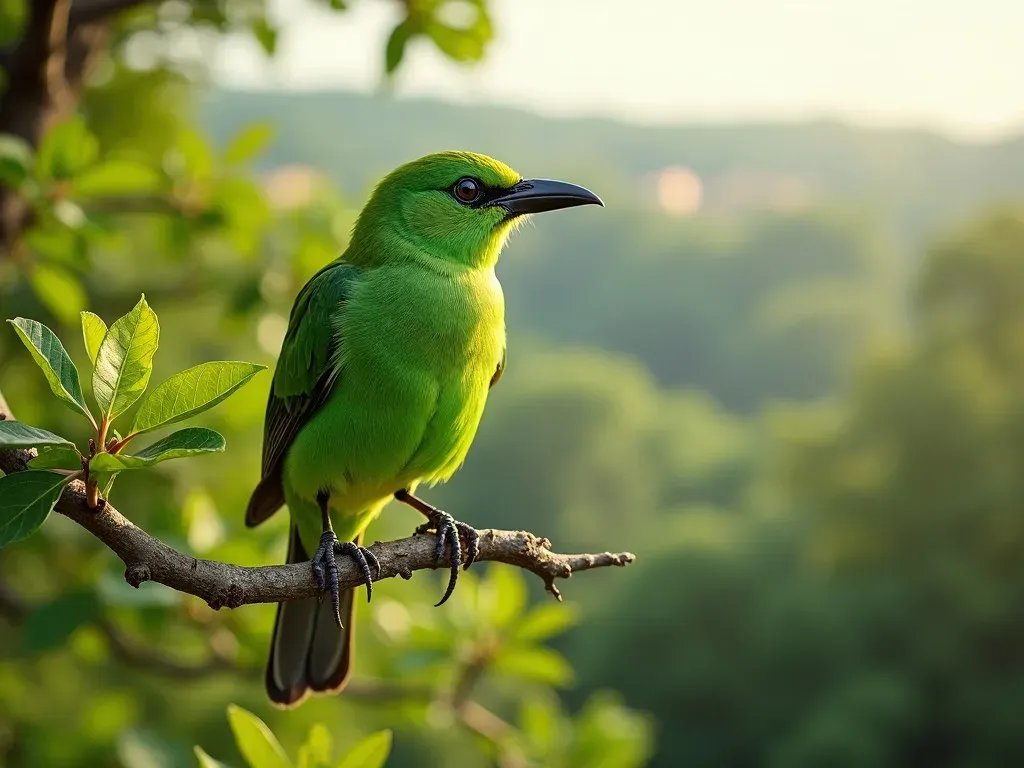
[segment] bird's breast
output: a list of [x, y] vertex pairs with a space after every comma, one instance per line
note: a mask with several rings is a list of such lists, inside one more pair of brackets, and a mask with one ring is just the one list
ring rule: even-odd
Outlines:
[[491, 378], [501, 358], [505, 340], [503, 295], [493, 271], [477, 270], [442, 276], [419, 267], [379, 267], [362, 276], [332, 321], [338, 340], [338, 374], [328, 400], [302, 432], [289, 452], [286, 474], [291, 492], [311, 499], [323, 487], [332, 490], [332, 503], [338, 509], [363, 509], [411, 483], [436, 481], [449, 477], [466, 457], [482, 416]]
[[[343, 340], [337, 394], [347, 401], [345, 418], [359, 422], [365, 452], [390, 456], [388, 474], [393, 473], [403, 481], [445, 479], [464, 461], [481, 419], [492, 377], [502, 356], [505, 342], [503, 293], [493, 271], [475, 270], [444, 276], [418, 268], [380, 268], [354, 292], [338, 321]], [[384, 467], [384, 459], [371, 461], [374, 467]]]
[[418, 373], [439, 379], [470, 376], [479, 368], [487, 372], [488, 381], [500, 359], [505, 342], [504, 301], [500, 285], [493, 270], [467, 270], [452, 274], [439, 274], [415, 265], [377, 269], [356, 291], [340, 318], [344, 339], [342, 365], [345, 369], [344, 351], [374, 359], [383, 371], [399, 365], [406, 374]]

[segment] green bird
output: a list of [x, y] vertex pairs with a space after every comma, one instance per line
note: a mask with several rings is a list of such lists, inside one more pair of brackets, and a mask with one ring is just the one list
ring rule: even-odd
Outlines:
[[439, 565], [450, 554], [450, 580], [440, 605], [452, 594], [462, 562], [469, 568], [477, 554], [477, 531], [414, 496], [417, 486], [445, 481], [461, 466], [474, 439], [490, 390], [503, 374], [506, 357], [504, 297], [494, 269], [508, 237], [526, 215], [586, 204], [604, 205], [595, 194], [579, 186], [551, 180], [526, 180], [504, 164], [482, 154], [443, 151], [400, 166], [380, 182], [356, 221], [348, 249], [307, 281], [294, 302], [266, 408], [261, 479], [248, 504], [246, 525], [257, 526], [286, 503], [291, 516], [288, 563], [310, 561], [319, 590], [332, 596], [279, 603], [266, 673], [268, 697], [279, 706], [295, 706], [310, 692], [336, 692], [345, 686], [352, 664], [353, 594], [339, 591], [336, 557], [351, 556], [363, 572], [369, 601], [377, 560], [361, 543], [365, 529], [392, 497], [420, 511], [428, 519], [416, 532], [435, 532]]

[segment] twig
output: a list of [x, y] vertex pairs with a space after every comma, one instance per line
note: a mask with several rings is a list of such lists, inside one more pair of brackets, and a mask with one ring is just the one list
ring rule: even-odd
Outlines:
[[[153, 581], [203, 599], [214, 609], [257, 603], [279, 602], [318, 595], [309, 563], [269, 566], [249, 567], [199, 559], [186, 555], [159, 541], [124, 517], [109, 503], [100, 510], [89, 509], [84, 483], [75, 480], [66, 487], [54, 509], [88, 530], [125, 562], [125, 580], [135, 588], [145, 581]], [[567, 555], [550, 552], [550, 542], [523, 531], [482, 530], [479, 541], [479, 560], [501, 562], [531, 571], [542, 579], [551, 593], [561, 599], [554, 580], [569, 577], [575, 572], [610, 566], [625, 566], [635, 559], [631, 553], [613, 553]], [[380, 578], [410, 577], [414, 571], [443, 567], [435, 560], [435, 543], [432, 535], [415, 535], [401, 540], [376, 543], [370, 547], [381, 566]], [[0, 451], [0, 470], [9, 473], [25, 470], [34, 452], [22, 450]], [[339, 564], [339, 579], [342, 590], [362, 585], [362, 577], [357, 567], [346, 560]], [[0, 393], [0, 413], [12, 417]]]
[[50, 100], [55, 104], [60, 104], [66, 97], [67, 84], [65, 77], [69, 31], [69, 19], [72, 0], [59, 0], [53, 5], [48, 34], [48, 44], [49, 56], [45, 59], [44, 70], [44, 84]]
[[481, 649], [471, 657], [469, 661], [465, 664], [454, 685], [451, 696], [451, 705], [454, 710], [459, 711], [468, 703], [478, 682], [479, 682], [491, 660], [491, 654]]
[[527, 768], [528, 764], [519, 745], [514, 740], [517, 730], [501, 718], [475, 701], [471, 697], [492, 659], [493, 654], [487, 646], [478, 649], [465, 665], [457, 677], [448, 703], [451, 710], [464, 727], [482, 737], [493, 744], [498, 753], [497, 762], [498, 768]]
[[493, 745], [497, 751], [496, 763], [499, 768], [532, 768], [533, 764], [528, 761], [516, 739], [518, 732], [516, 728], [485, 707], [474, 701], [466, 701], [457, 711], [458, 718], [464, 727], [482, 737]]

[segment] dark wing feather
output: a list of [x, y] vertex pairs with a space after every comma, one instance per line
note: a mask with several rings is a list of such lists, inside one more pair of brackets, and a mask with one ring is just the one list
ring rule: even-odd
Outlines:
[[323, 268], [307, 282], [294, 303], [267, 404], [263, 442], [262, 479], [251, 497], [246, 516], [246, 525], [254, 526], [271, 516], [284, 502], [281, 475], [284, 456], [298, 433], [325, 401], [337, 377], [339, 335], [336, 331], [336, 316], [339, 308], [349, 297], [352, 284], [359, 274], [359, 268], [336, 260]]
[[507, 357], [507, 347], [504, 347], [502, 353], [502, 357], [498, 364], [495, 373], [493, 374], [489, 384], [489, 388], [493, 388], [501, 378], [505, 370]]

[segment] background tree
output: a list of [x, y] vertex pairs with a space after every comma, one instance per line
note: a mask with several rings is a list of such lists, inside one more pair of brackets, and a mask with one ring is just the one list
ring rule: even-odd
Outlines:
[[[5, 88], [0, 102], [1, 270], [5, 312], [42, 314], [57, 327], [71, 328], [86, 305], [114, 320], [138, 285], [163, 310], [165, 351], [175, 362], [212, 354], [237, 358], [242, 348], [266, 360], [277, 329], [255, 324], [250, 308], [269, 291], [282, 306], [314, 270], [343, 249], [351, 213], [327, 187], [299, 204], [272, 200], [244, 164], [268, 145], [273, 126], [248, 125], [217, 149], [192, 122], [187, 96], [198, 61], [176, 55], [182, 38], [249, 30], [271, 56], [277, 36], [260, 3], [230, 2], [192, 4], [56, 0], [3, 6]], [[115, 560], [54, 519], [38, 539], [3, 552], [3, 611], [12, 641], [1, 749], [6, 764], [108, 764], [114, 747], [122, 764], [193, 763], [190, 741], [202, 741], [209, 754], [248, 753], [244, 737], [234, 744], [219, 715], [227, 701], [224, 684], [249, 690], [230, 699], [266, 711], [258, 686], [269, 628], [265, 611], [227, 616], [175, 593], [146, 585], [136, 593], [118, 578]], [[396, 652], [386, 653], [387, 639], [367, 660], [402, 684], [368, 681], [355, 685], [346, 701], [321, 702], [275, 724], [287, 745], [332, 707], [374, 706], [367, 715], [422, 735], [399, 740], [393, 759], [445, 751], [471, 763], [492, 755], [508, 765], [579, 763], [573, 753], [609, 749], [615, 765], [637, 765], [647, 752], [649, 727], [614, 700], [596, 699], [578, 722], [554, 709], [563, 722], [554, 740], [533, 726], [508, 723], [474, 700], [488, 676], [542, 689], [569, 680], [569, 664], [542, 643], [572, 622], [572, 612], [528, 608], [521, 577], [488, 571], [481, 583], [470, 582], [461, 616], [412, 618], [411, 592], [380, 601]], [[167, 542], [214, 559], [261, 564], [279, 559], [281, 530], [253, 538], [244, 536], [238, 521], [217, 514], [219, 488], [232, 498], [245, 493], [248, 454], [212, 470], [189, 469], [140, 483], [126, 476], [125, 505], [142, 504], [136, 520]], [[484, 3], [471, 3], [472, 16], [456, 28], [444, 21], [442, 3], [408, 3], [384, 50], [384, 72], [396, 71], [407, 42], [423, 36], [456, 61], [479, 61], [492, 34]], [[83, 429], [28, 393], [38, 382], [4, 339], [3, 359], [13, 401], [26, 404], [19, 419], [53, 426], [85, 445]], [[61, 719], [56, 708], [27, 706], [28, 691], [45, 686], [38, 676], [53, 661], [77, 670], [64, 681], [66, 694], [82, 691], [66, 741], [41, 737]], [[266, 390], [224, 412], [219, 426], [230, 435], [258, 441], [257, 413]], [[326, 718], [339, 742], [353, 742], [367, 727], [350, 716]], [[179, 706], [193, 713], [156, 729], [150, 725]], [[616, 733], [588, 723], [610, 716], [622, 720]]]
[[[267, 605], [222, 612], [154, 584], [128, 588], [118, 559], [72, 522], [54, 515], [35, 537], [0, 551], [0, 759], [10, 766], [194, 766], [194, 744], [228, 765], [243, 766], [229, 702], [266, 721], [295, 765], [323, 746], [321, 723], [331, 736], [334, 762], [370, 735], [394, 731], [388, 766], [806, 766], [1005, 765], [1019, 761], [1021, 539], [1019, 469], [1022, 215], [1016, 206], [987, 210], [994, 200], [1024, 194], [1021, 141], [965, 144], [914, 131], [865, 131], [833, 124], [648, 127], [585, 119], [555, 120], [505, 109], [332, 92], [227, 92], [211, 83], [197, 54], [222, 34], [245, 34], [274, 47], [273, 23], [258, 3], [99, 3], [88, 21], [70, 5], [71, 38], [89, 41], [88, 67], [76, 41], [64, 57], [71, 101], [36, 109], [38, 132], [3, 123], [0, 182], [14, 212], [0, 259], [0, 315], [37, 318], [57, 330], [84, 371], [77, 310], [88, 307], [111, 320], [130, 310], [144, 291], [165, 329], [152, 380], [207, 360], [235, 359], [273, 365], [294, 293], [319, 266], [343, 250], [356, 212], [379, 174], [425, 152], [458, 146], [494, 154], [526, 172], [573, 178], [601, 193], [609, 207], [523, 229], [499, 267], [508, 303], [510, 362], [463, 472], [431, 498], [480, 525], [530, 528], [567, 552], [620, 544], [641, 556], [631, 569], [571, 580], [562, 606], [546, 600], [540, 582], [505, 566], [473, 567], [448, 605], [435, 611], [436, 577], [384, 581], [360, 621], [357, 669], [350, 691], [283, 714], [267, 708], [260, 678], [274, 610]], [[198, 422], [226, 436], [226, 453], [119, 478], [114, 502], [148, 531], [193, 556], [254, 565], [282, 562], [284, 521], [245, 532], [240, 518], [257, 471], [267, 377], [258, 377]], [[20, 419], [82, 442], [85, 425], [53, 401], [11, 330], [0, 334], [0, 387]], [[427, 19], [451, 20], [439, 2], [393, 3], [401, 32], [380, 41], [382, 73], [409, 30], [408, 46], [446, 55], [455, 43]], [[46, 78], [15, 79], [10, 62], [34, 23], [27, 3], [3, 3], [4, 122], [20, 114], [8, 95]], [[657, 180], [683, 163], [701, 181], [701, 209], [680, 216], [661, 205]], [[396, 505], [370, 530], [370, 541], [403, 537], [419, 521]], [[478, 39], [459, 56], [484, 54], [491, 17], [466, 13]]]

